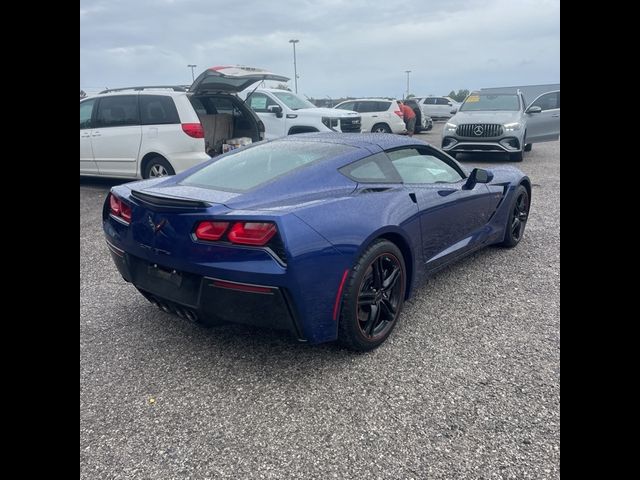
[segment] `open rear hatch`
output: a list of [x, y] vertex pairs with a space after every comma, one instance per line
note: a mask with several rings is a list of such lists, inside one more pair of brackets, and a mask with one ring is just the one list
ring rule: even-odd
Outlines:
[[232, 93], [236, 93], [244, 90], [256, 82], [267, 80], [286, 82], [290, 79], [284, 76], [275, 74], [262, 69], [244, 66], [217, 66], [207, 69], [198, 76], [190, 87], [188, 91], [197, 94], [223, 92]]

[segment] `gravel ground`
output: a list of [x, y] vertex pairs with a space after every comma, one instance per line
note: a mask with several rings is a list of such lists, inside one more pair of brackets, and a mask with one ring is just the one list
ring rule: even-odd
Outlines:
[[[488, 248], [440, 272], [408, 302], [393, 335], [380, 349], [368, 354], [354, 354], [330, 345], [311, 346], [298, 344], [276, 333], [232, 325], [206, 330], [156, 309], [120, 278], [108, 255], [100, 225], [101, 204], [112, 181], [80, 179], [81, 270], [80, 371], [80, 459], [82, 479], [358, 478], [371, 479], [559, 479], [559, 141], [536, 145], [519, 165], [534, 182], [532, 207], [525, 237], [516, 249]], [[459, 159], [468, 166], [488, 167], [505, 161], [467, 155]], [[436, 123], [434, 130], [418, 137], [439, 145], [442, 123]]]

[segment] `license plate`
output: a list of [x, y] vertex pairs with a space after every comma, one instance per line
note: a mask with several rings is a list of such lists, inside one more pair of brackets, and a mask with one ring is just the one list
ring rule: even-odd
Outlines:
[[178, 272], [174, 270], [167, 270], [156, 265], [148, 265], [147, 272], [150, 277], [154, 277], [170, 282], [180, 288], [182, 281], [182, 275]]

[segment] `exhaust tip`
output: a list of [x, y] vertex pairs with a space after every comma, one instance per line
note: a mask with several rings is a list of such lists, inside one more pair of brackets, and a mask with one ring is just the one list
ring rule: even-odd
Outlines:
[[187, 319], [192, 322], [196, 322], [197, 320], [197, 315], [194, 311], [186, 309], [185, 308], [185, 312], [184, 312]]

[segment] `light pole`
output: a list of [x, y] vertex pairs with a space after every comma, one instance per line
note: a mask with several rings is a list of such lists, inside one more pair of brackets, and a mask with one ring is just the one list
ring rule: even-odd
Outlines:
[[192, 83], [194, 80], [194, 68], [195, 68], [198, 66], [194, 64], [190, 64], [186, 66], [189, 68], [191, 68], [192, 78]]
[[293, 49], [294, 67], [294, 71], [295, 89], [295, 93], [297, 93], [297, 81], [298, 77], [297, 73], [296, 56], [296, 51], [295, 44], [299, 42], [299, 40], [297, 39], [292, 39], [288, 42], [293, 44]]
[[411, 72], [411, 70], [406, 70], [405, 72], [407, 75], [407, 91], [406, 96], [408, 96], [410, 92], [409, 87], [409, 76]]

